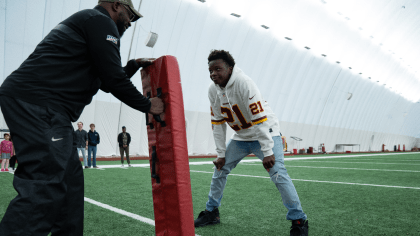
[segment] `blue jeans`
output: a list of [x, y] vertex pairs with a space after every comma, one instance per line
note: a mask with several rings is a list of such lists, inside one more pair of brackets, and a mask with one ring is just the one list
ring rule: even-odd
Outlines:
[[[259, 159], [263, 160], [264, 156], [261, 150], [260, 142], [256, 141], [244, 141], [230, 140], [227, 147], [226, 154], [226, 162], [219, 172], [216, 168], [212, 178], [211, 186], [206, 207], [207, 211], [212, 211], [220, 206], [223, 193], [227, 180], [228, 175], [242, 159], [252, 153], [254, 153]], [[307, 215], [303, 212], [298, 195], [290, 177], [289, 176], [284, 165], [284, 157], [282, 141], [280, 136], [272, 137], [274, 141], [274, 145], [273, 150], [275, 158], [275, 164], [268, 173], [271, 179], [275, 184], [281, 195], [284, 206], [289, 210], [285, 219], [290, 220], [302, 219], [306, 221]]]
[[85, 148], [77, 148], [77, 153], [79, 153], [79, 150], [81, 152], [83, 156], [84, 166], [88, 166], [86, 155]]
[[93, 153], [93, 167], [96, 167], [96, 156], [97, 146], [88, 146], [88, 166], [91, 167], [91, 153]]

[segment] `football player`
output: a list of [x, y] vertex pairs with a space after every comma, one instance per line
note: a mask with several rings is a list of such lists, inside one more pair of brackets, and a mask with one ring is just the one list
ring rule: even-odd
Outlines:
[[[219, 209], [228, 175], [244, 157], [252, 153], [262, 160], [264, 168], [268, 171], [270, 177], [281, 194], [283, 204], [288, 210], [286, 219], [292, 221], [290, 235], [302, 236], [308, 234], [308, 222], [306, 214], [303, 212], [298, 195], [284, 165], [284, 155], [278, 120], [268, 104], [263, 98], [255, 83], [238, 67], [229, 52], [222, 50], [213, 50], [208, 57], [209, 76], [214, 83], [210, 85], [208, 94], [211, 106], [211, 120], [214, 139], [216, 144], [217, 158], [214, 162], [215, 167], [205, 211], [201, 212], [195, 222], [195, 227], [220, 223]], [[226, 123], [236, 132], [234, 134], [226, 146]]]

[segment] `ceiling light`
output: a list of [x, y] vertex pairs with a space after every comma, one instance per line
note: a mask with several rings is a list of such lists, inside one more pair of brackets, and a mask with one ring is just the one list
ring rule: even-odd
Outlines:
[[207, 1], [205, 0], [197, 0], [203, 3]]
[[324, 57], [326, 57], [328, 55], [322, 54], [320, 54]]
[[340, 61], [336, 61], [337, 64], [340, 64]]
[[291, 38], [287, 37], [285, 37], [285, 39], [289, 40], [293, 40]]
[[237, 17], [238, 18], [242, 16], [234, 13], [231, 13], [231, 15]]
[[306, 46], [305, 45], [305, 49], [308, 49], [309, 51], [310, 48]]
[[269, 27], [265, 25], [262, 25], [260, 26], [266, 29], [269, 29]]

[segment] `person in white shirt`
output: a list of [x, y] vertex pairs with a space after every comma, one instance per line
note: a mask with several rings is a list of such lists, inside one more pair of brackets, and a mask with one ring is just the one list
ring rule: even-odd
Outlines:
[[[216, 144], [217, 158], [213, 163], [216, 167], [212, 179], [211, 186], [205, 211], [202, 211], [195, 221], [195, 228], [207, 225], [220, 223], [219, 208], [228, 174], [242, 159], [252, 153], [262, 160], [264, 167], [268, 172], [272, 180], [281, 194], [284, 206], [288, 209], [286, 219], [292, 221], [290, 235], [308, 235], [308, 222], [306, 214], [303, 212], [298, 195], [284, 165], [284, 155], [278, 120], [266, 101], [262, 97], [255, 83], [238, 67], [229, 52], [222, 50], [213, 50], [208, 57], [208, 63], [211, 81], [215, 82], [210, 85], [208, 94], [211, 107], [211, 120], [214, 139]], [[226, 146], [226, 123], [236, 131]]]

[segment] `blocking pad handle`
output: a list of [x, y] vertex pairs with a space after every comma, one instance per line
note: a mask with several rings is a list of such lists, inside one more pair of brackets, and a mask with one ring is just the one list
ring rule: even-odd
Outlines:
[[152, 146], [152, 173], [151, 177], [155, 179], [156, 179], [156, 183], [160, 183], [160, 178], [156, 173], [156, 163], [157, 157], [156, 150], [156, 146]]

